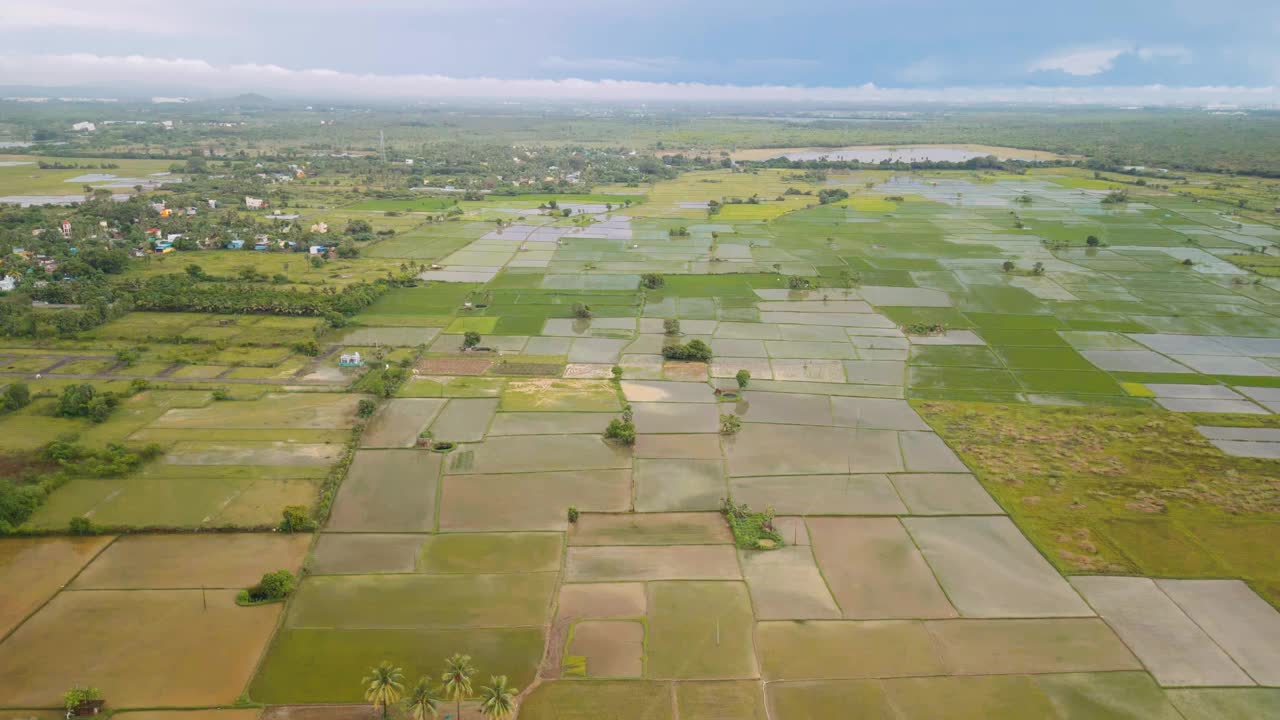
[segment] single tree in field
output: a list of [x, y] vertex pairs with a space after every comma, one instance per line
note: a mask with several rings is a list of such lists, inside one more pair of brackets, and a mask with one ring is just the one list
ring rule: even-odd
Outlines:
[[456, 653], [445, 660], [446, 666], [441, 678], [443, 692], [447, 698], [455, 701], [457, 705], [457, 716], [461, 718], [461, 702], [472, 695], [472, 688], [471, 679], [477, 669], [472, 665], [470, 656]]
[[496, 677], [491, 677], [491, 684], [482, 688], [480, 709], [484, 716], [496, 720], [505, 720], [513, 716], [515, 709], [515, 698], [517, 690], [508, 686], [508, 678], [504, 674]]
[[391, 661], [384, 661], [377, 666], [369, 669], [369, 676], [362, 679], [362, 684], [366, 685], [365, 699], [373, 704], [375, 711], [379, 711], [384, 719], [388, 718], [390, 706], [398, 702], [404, 690], [402, 669], [392, 665]]
[[441, 698], [430, 677], [424, 677], [420, 678], [410, 691], [405, 700], [405, 704], [410, 716], [414, 720], [424, 720], [438, 716], [437, 707]]
[[1005, 261], [1001, 266], [1003, 271], [1007, 273], [1015, 269], [1015, 264], [1011, 261]]

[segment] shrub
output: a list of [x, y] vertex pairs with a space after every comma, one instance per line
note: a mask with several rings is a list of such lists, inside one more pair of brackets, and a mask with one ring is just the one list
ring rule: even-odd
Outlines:
[[610, 422], [605, 431], [604, 438], [617, 441], [625, 445], [634, 445], [636, 438], [636, 432], [634, 424], [631, 422], [616, 418]]
[[92, 522], [89, 518], [81, 516], [71, 517], [69, 524], [69, 530], [71, 534], [83, 536], [97, 534]]
[[29, 388], [25, 383], [15, 382], [5, 387], [0, 393], [0, 411], [7, 412], [21, 409], [30, 403], [30, 392]]
[[751, 373], [745, 369], [741, 369], [735, 374], [735, 379], [740, 390], [747, 388], [751, 378]]
[[672, 360], [680, 360], [708, 362], [712, 356], [711, 349], [702, 340], [695, 339], [686, 344], [676, 344], [668, 345], [663, 348], [663, 357]]
[[281, 601], [293, 592], [297, 580], [290, 571], [282, 569], [274, 572], [265, 573], [257, 584], [247, 589], [240, 591], [237, 596], [237, 604], [257, 604]]
[[292, 533], [297, 532], [311, 532], [317, 527], [316, 522], [312, 519], [305, 506], [297, 505], [291, 505], [284, 508], [282, 512], [282, 521], [279, 527], [281, 531]]
[[226, 401], [232, 399], [229, 389], [225, 387], [217, 387], [212, 390], [212, 399], [216, 401]]
[[677, 336], [681, 334], [681, 330], [680, 321], [677, 319], [667, 319], [663, 321], [664, 333], [669, 336]]
[[122, 349], [116, 352], [116, 360], [126, 367], [131, 367], [137, 362], [141, 354], [137, 349]]
[[481, 341], [481, 337], [479, 333], [474, 331], [468, 331], [464, 333], [462, 347], [464, 350], [468, 350], [477, 346], [478, 346]]
[[634, 412], [633, 408], [630, 403], [625, 403], [622, 408], [621, 413], [622, 420], [627, 423], [633, 422]]
[[569, 506], [567, 512], [567, 516], [569, 523], [574, 524], [578, 522], [580, 514], [579, 510], [574, 506]]
[[1191, 258], [1187, 258], [1183, 260], [1181, 264], [1185, 266], [1191, 266], [1194, 264]]
[[294, 350], [302, 354], [313, 357], [318, 356], [320, 352], [320, 348], [317, 342], [313, 338], [294, 344]]
[[641, 283], [643, 287], [650, 289], [658, 289], [665, 286], [665, 279], [662, 275], [654, 273], [646, 273], [641, 276]]
[[611, 368], [611, 373], [614, 379], [621, 379], [624, 372], [622, 366], [616, 365]]
[[903, 327], [904, 332], [909, 335], [938, 335], [946, 332], [946, 324], [935, 322], [916, 321]]
[[144, 378], [135, 378], [130, 381], [128, 394], [132, 396], [145, 391], [151, 387], [150, 381]]
[[65, 692], [63, 696], [64, 700], [65, 708], [69, 713], [84, 703], [94, 702], [102, 700], [102, 693], [98, 688], [92, 687], [83, 687], [77, 686]]
[[359, 401], [357, 409], [358, 416], [362, 418], [367, 418], [373, 415], [377, 408], [377, 402], [371, 399], [365, 398]]
[[1001, 267], [1003, 271], [1007, 273], [1013, 271], [1016, 266], [1012, 261], [1007, 260], [1002, 263]]
[[1092, 247], [1098, 247], [1101, 243], [1100, 239], [1096, 236], [1090, 234], [1086, 239], [1087, 246]]
[[1045, 272], [1045, 267], [1043, 262], [1036, 262], [1033, 266], [1033, 274], [1038, 275], [1043, 275]]
[[740, 431], [742, 424], [741, 418], [734, 414], [722, 414], [720, 417], [720, 433], [724, 435], [733, 435]]
[[580, 302], [573, 305], [573, 314], [575, 318], [582, 319], [590, 319], [593, 315], [590, 307]]
[[788, 287], [793, 290], [801, 290], [810, 289], [813, 287], [813, 283], [807, 278], [800, 276], [791, 276], [788, 280]]

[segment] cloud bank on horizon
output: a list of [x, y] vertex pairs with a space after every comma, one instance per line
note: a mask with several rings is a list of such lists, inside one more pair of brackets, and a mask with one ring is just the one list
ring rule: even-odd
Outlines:
[[41, 0], [0, 0], [0, 86], [67, 87], [203, 96], [256, 92], [293, 97], [416, 100], [440, 98], [592, 99], [606, 101], [735, 101], [868, 103], [1008, 103], [1146, 105], [1230, 105], [1280, 107], [1280, 4], [1267, 0], [1222, 0], [1210, 7], [1194, 0], [1080, 0], [1062, 7], [1005, 0], [975, 0], [962, 8], [944, 0], [815, 0], [798, 7], [760, 6], [724, 0], [544, 0], [536, 5], [516, 0], [187, 0], [160, 7], [147, 0]]

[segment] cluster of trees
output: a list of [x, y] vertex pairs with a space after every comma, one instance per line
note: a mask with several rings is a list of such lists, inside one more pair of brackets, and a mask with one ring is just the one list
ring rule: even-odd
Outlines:
[[[452, 717], [461, 718], [461, 702], [476, 695], [473, 688], [473, 679], [477, 672], [469, 655], [455, 654], [445, 660], [445, 665], [438, 684], [429, 676], [423, 676], [406, 692], [404, 671], [387, 660], [370, 669], [361, 681], [365, 698], [385, 720], [390, 716], [392, 708], [402, 708], [414, 720], [424, 720], [438, 716], [438, 708], [444, 701], [456, 702], [456, 714]], [[479, 690], [480, 713], [491, 720], [506, 720], [514, 715], [518, 690], [510, 685], [506, 675], [490, 677], [490, 683]]]
[[56, 405], [55, 414], [60, 417], [87, 418], [96, 423], [104, 422], [119, 403], [119, 397], [115, 393], [100, 391], [90, 383], [66, 385]]
[[818, 197], [820, 204], [828, 204], [848, 199], [849, 193], [845, 190], [841, 188], [825, 188], [818, 191]]
[[667, 359], [676, 360], [709, 362], [712, 356], [711, 348], [704, 342], [698, 339], [694, 339], [685, 344], [670, 344], [663, 347], [662, 354]]
[[49, 494], [73, 477], [118, 477], [135, 471], [143, 464], [158, 457], [164, 451], [159, 445], [151, 444], [139, 449], [131, 449], [119, 444], [110, 444], [100, 449], [87, 448], [70, 439], [61, 439], [48, 444], [32, 457], [26, 459], [27, 471], [0, 478], [0, 535], [11, 533], [25, 522], [45, 500]]
[[124, 286], [131, 294], [134, 307], [142, 310], [222, 313], [226, 314], [253, 313], [300, 316], [319, 316], [331, 320], [331, 324], [342, 325], [344, 316], [353, 315], [369, 306], [391, 286], [408, 280], [394, 282], [381, 279], [371, 282], [354, 283], [340, 291], [329, 288], [323, 291], [302, 292], [295, 288], [280, 288], [262, 284], [241, 282], [209, 285], [185, 274], [165, 274], [131, 281]]

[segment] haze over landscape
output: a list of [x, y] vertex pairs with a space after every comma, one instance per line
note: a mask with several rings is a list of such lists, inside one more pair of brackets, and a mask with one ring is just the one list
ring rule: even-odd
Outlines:
[[1050, 720], [1254, 720], [1280, 718], [1280, 43], [1280, 6], [1273, 2], [817, 0], [805, 4], [595, 0], [174, 0], [0, 2], [0, 720]]

